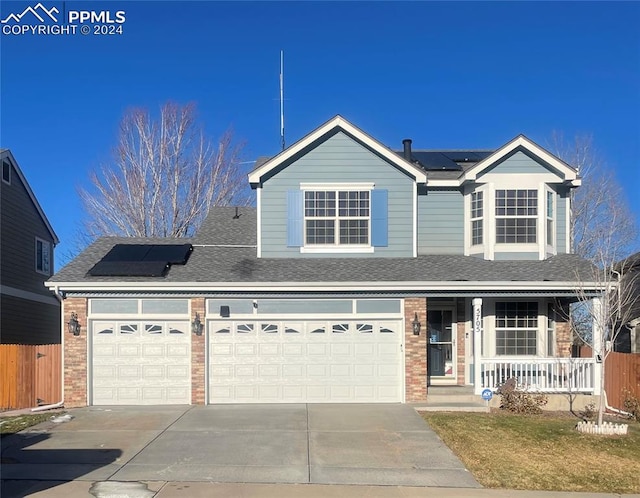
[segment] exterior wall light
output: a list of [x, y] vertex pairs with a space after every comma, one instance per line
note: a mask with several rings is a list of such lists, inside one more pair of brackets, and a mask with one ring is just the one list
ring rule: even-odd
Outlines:
[[198, 336], [201, 336], [203, 331], [203, 325], [201, 321], [198, 313], [196, 313], [194, 319], [192, 323], [192, 333]]
[[81, 327], [80, 323], [78, 321], [77, 313], [73, 312], [72, 311], [68, 324], [68, 331], [75, 336], [79, 336], [80, 335]]
[[418, 336], [420, 335], [421, 325], [421, 324], [418, 318], [417, 311], [414, 316], [414, 320], [412, 322], [413, 335]]

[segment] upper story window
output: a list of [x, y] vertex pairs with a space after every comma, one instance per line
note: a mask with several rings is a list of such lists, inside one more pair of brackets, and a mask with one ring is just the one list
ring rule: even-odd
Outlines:
[[50, 262], [51, 252], [51, 246], [50, 242], [37, 238], [36, 239], [36, 271], [47, 275], [51, 274]]
[[304, 194], [304, 215], [305, 245], [370, 245], [370, 192], [363, 190], [306, 190]]
[[548, 190], [546, 193], [546, 233], [546, 243], [549, 247], [554, 245], [554, 193]]
[[479, 245], [483, 243], [483, 213], [484, 209], [483, 202], [483, 191], [471, 193], [471, 239], [472, 245]]
[[496, 355], [537, 355], [538, 316], [538, 302], [496, 302], [495, 309]]
[[10, 184], [11, 182], [11, 166], [9, 162], [7, 161], [2, 161], [2, 180], [6, 183]]
[[495, 211], [496, 243], [537, 243], [538, 190], [495, 190]]

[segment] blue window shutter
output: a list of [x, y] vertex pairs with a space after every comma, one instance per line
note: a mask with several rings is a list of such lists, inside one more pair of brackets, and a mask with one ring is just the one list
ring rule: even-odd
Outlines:
[[385, 189], [371, 190], [371, 244], [375, 247], [388, 247], [388, 190]]
[[303, 244], [303, 192], [299, 190], [289, 190], [287, 193], [287, 247], [301, 247]]

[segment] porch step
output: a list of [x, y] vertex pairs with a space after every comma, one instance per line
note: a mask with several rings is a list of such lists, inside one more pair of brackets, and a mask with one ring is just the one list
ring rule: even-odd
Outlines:
[[419, 411], [455, 411], [478, 412], [488, 412], [489, 410], [486, 402], [479, 396], [474, 394], [472, 386], [428, 386], [427, 397], [426, 403], [415, 408]]

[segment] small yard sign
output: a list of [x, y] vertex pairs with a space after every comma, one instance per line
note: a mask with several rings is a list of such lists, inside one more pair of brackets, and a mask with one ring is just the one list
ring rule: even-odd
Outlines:
[[486, 388], [488, 389], [484, 389], [481, 394], [483, 400], [488, 401], [490, 401], [491, 400], [493, 396], [493, 392], [490, 389]]

